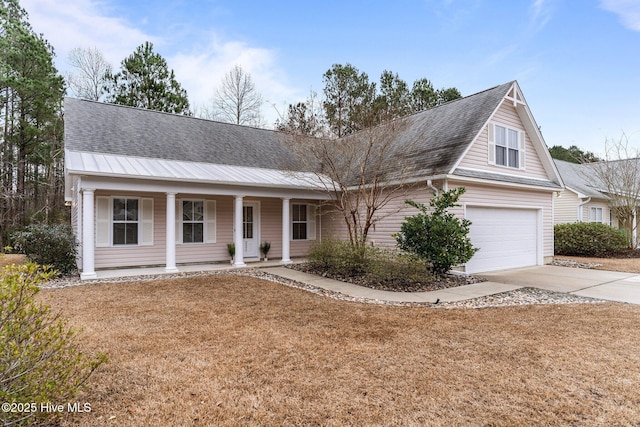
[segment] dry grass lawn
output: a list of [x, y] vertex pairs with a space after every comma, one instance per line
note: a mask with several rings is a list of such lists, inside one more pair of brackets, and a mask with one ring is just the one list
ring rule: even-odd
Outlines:
[[1, 268], [7, 265], [14, 264], [22, 264], [24, 263], [26, 259], [24, 255], [18, 254], [4, 254], [0, 253], [0, 268]]
[[41, 292], [41, 298], [67, 315], [75, 326], [83, 327], [82, 346], [88, 352], [106, 352], [111, 360], [96, 372], [79, 400], [91, 403], [91, 413], [66, 415], [62, 425], [186, 426], [191, 425], [483, 425], [500, 426], [537, 425], [638, 425], [640, 414], [640, 306], [610, 303], [600, 304], [513, 307], [485, 309], [443, 309], [366, 305], [328, 299], [311, 293], [252, 278], [233, 276], [219, 276], [149, 282], [91, 285]]
[[600, 264], [600, 266], [593, 268], [600, 270], [614, 271], [634, 273], [640, 273], [640, 258], [610, 258], [588, 257], [564, 256], [559, 256], [557, 255], [553, 258], [560, 260], [569, 260], [583, 263]]

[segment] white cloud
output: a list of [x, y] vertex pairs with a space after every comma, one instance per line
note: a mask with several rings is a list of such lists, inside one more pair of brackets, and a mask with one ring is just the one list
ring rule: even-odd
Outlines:
[[634, 31], [640, 31], [640, 2], [637, 0], [601, 0], [600, 3], [601, 8], [618, 15], [624, 26]]
[[29, 14], [29, 20], [35, 32], [40, 33], [55, 47], [57, 67], [64, 71], [67, 67], [67, 56], [70, 50], [77, 47], [97, 47], [112, 65], [117, 66], [123, 58], [131, 54], [136, 47], [146, 41], [159, 42], [160, 38], [149, 35], [136, 28], [121, 18], [108, 16], [108, 11], [92, 0], [68, 0], [62, 4], [48, 0], [22, 0], [21, 4]]
[[281, 110], [285, 102], [294, 102], [306, 95], [289, 86], [285, 74], [276, 64], [277, 56], [274, 50], [251, 46], [244, 42], [222, 40], [213, 32], [205, 29], [197, 34], [185, 34], [183, 42], [175, 31], [166, 35], [149, 34], [122, 18], [118, 17], [101, 2], [94, 0], [66, 0], [63, 6], [50, 0], [22, 0], [21, 4], [29, 14], [29, 21], [36, 32], [41, 33], [55, 47], [57, 68], [62, 72], [67, 71], [69, 67], [67, 57], [70, 50], [77, 47], [97, 47], [117, 70], [121, 61], [133, 52], [135, 48], [146, 41], [153, 42], [156, 51], [166, 58], [169, 66], [175, 71], [177, 79], [187, 91], [192, 107], [200, 107], [210, 100], [225, 74], [235, 65], [240, 65], [245, 71], [250, 73], [257, 89], [266, 101], [263, 112], [267, 124], [272, 124], [277, 117], [274, 104]]
[[245, 43], [234, 41], [221, 41], [213, 34], [208, 43], [189, 52], [179, 52], [167, 59], [176, 74], [177, 80], [181, 82], [189, 94], [192, 106], [199, 107], [209, 103], [225, 74], [229, 72], [233, 66], [238, 65], [246, 72], [250, 74], [258, 92], [262, 94], [265, 101], [263, 113], [268, 124], [272, 124], [277, 117], [273, 104], [280, 108], [284, 102], [292, 102], [301, 95], [298, 91], [288, 86], [284, 74], [276, 65], [276, 55], [274, 51], [263, 48], [249, 46]]

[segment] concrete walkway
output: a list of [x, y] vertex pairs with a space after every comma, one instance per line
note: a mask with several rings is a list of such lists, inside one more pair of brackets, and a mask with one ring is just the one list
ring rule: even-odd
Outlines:
[[486, 278], [487, 282], [428, 292], [394, 292], [378, 290], [313, 275], [282, 267], [263, 268], [263, 271], [282, 277], [354, 297], [393, 302], [436, 302], [439, 298], [440, 302], [454, 302], [491, 295], [526, 287], [530, 287], [587, 297], [627, 303], [640, 304], [640, 275], [636, 274], [587, 269], [581, 269], [546, 265], [486, 273], [476, 275]]
[[518, 286], [526, 286], [588, 297], [621, 302], [640, 304], [640, 275], [633, 273], [628, 273], [586, 269], [571, 268], [545, 265], [540, 266], [486, 273], [478, 275], [490, 281]]
[[312, 285], [324, 289], [344, 294], [353, 297], [370, 299], [382, 301], [397, 302], [435, 303], [438, 299], [442, 302], [455, 302], [500, 293], [517, 289], [523, 286], [490, 281], [441, 290], [426, 292], [397, 292], [377, 290], [332, 279], [325, 278], [283, 267], [262, 268], [261, 271], [288, 279]]
[[[392, 302], [436, 302], [439, 298], [440, 302], [454, 302], [492, 295], [525, 287], [531, 287], [581, 296], [628, 303], [640, 304], [640, 275], [636, 274], [587, 269], [582, 269], [554, 266], [540, 266], [476, 274], [487, 279], [487, 282], [428, 292], [394, 292], [378, 290], [313, 275], [282, 267], [279, 260], [247, 264], [247, 268], [255, 268], [282, 277], [340, 293], [353, 297]], [[105, 279], [130, 276], [151, 275], [165, 275], [164, 268], [137, 268], [126, 270], [106, 270], [98, 272], [98, 279]], [[220, 264], [179, 266], [181, 272], [217, 271], [234, 270], [227, 263]]]

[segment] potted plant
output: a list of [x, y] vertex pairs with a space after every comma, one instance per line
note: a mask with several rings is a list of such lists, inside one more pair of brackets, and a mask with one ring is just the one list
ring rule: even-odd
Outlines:
[[264, 241], [266, 242], [261, 243], [260, 248], [260, 250], [264, 256], [264, 261], [268, 261], [268, 253], [270, 249], [271, 245], [270, 242]]
[[235, 253], [235, 244], [233, 243], [228, 243], [227, 245], [227, 249], [230, 256], [231, 261], [230, 259], [231, 264], [233, 264]]

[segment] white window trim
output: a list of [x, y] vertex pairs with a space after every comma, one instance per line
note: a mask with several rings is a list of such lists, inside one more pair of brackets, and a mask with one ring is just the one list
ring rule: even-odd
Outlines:
[[[149, 246], [153, 246], [154, 222], [154, 199], [136, 196], [121, 195], [115, 196], [97, 196], [95, 209], [96, 213], [96, 247], [106, 247], [121, 248], [128, 247]], [[113, 226], [116, 222], [113, 218], [113, 204], [115, 199], [137, 200], [138, 202], [138, 237], [136, 244], [113, 244]]]
[[[494, 166], [511, 170], [525, 170], [526, 148], [526, 135], [523, 130], [501, 123], [489, 123], [488, 128], [488, 144], [487, 148], [488, 154], [488, 163]], [[517, 132], [518, 148], [518, 168], [506, 165], [498, 164], [496, 161], [496, 147], [497, 147], [495, 139], [496, 129], [495, 130], [496, 125], [506, 129], [506, 135], [508, 135], [509, 130]], [[506, 158], [508, 164], [508, 144]]]
[[[591, 206], [593, 207], [589, 207], [589, 221], [591, 222], [600, 223], [604, 223], [604, 209], [603, 207], [599, 207]], [[600, 212], [600, 219], [598, 219], [598, 212]]]
[[[316, 205], [308, 203], [291, 203], [290, 208], [290, 241], [311, 241], [316, 240], [316, 221], [317, 209]], [[294, 239], [294, 223], [305, 223], [307, 228], [306, 239]], [[306, 221], [294, 221], [293, 210], [295, 206], [306, 206], [307, 216]]]
[[[192, 246], [190, 245], [201, 245], [217, 243], [217, 204], [215, 200], [184, 198], [182, 199], [176, 199], [176, 244]], [[196, 202], [203, 202], [204, 209], [203, 228], [203, 242], [183, 242], [183, 201]]]

